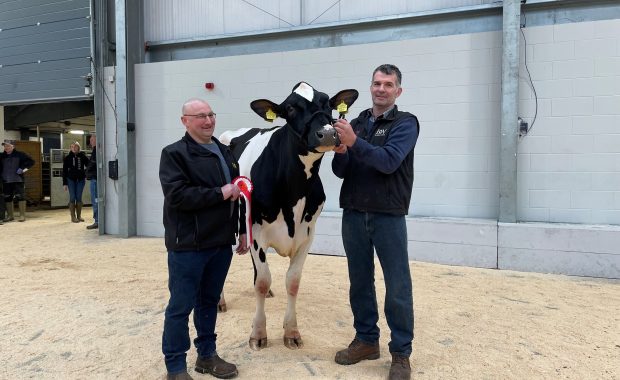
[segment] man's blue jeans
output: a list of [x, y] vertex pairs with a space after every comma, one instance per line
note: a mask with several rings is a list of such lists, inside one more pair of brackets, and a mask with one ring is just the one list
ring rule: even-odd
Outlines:
[[194, 311], [193, 319], [197, 334], [194, 344], [200, 357], [210, 357], [216, 354], [216, 336], [215, 329], [217, 314], [217, 306], [230, 265], [232, 258], [232, 247], [227, 245], [199, 251], [168, 251], [168, 263], [170, 299], [166, 309], [162, 342], [162, 348], [168, 373], [175, 374], [187, 370], [186, 353], [190, 346], [190, 340], [188, 323], [190, 312]]
[[413, 306], [412, 283], [408, 257], [406, 224], [404, 216], [379, 213], [361, 212], [353, 210], [344, 210], [342, 222], [342, 235], [347, 258], [350, 286], [350, 302], [354, 318], [354, 327], [356, 331], [356, 338], [371, 345], [379, 341], [380, 331], [377, 323], [379, 318], [374, 279], [375, 268], [374, 261], [374, 251], [375, 249], [383, 272], [386, 290], [384, 310], [391, 333], [391, 340], [389, 344], [389, 351], [394, 354], [409, 357], [412, 351], [413, 329], [414, 320]]
[[85, 180], [77, 180], [67, 179], [67, 185], [69, 193], [69, 203], [82, 203], [82, 198], [83, 191], [85, 184]]
[[93, 216], [95, 224], [96, 223], [98, 223], [98, 215], [97, 184], [97, 180], [95, 179], [91, 179], [89, 184], [90, 188], [90, 193], [93, 212]]

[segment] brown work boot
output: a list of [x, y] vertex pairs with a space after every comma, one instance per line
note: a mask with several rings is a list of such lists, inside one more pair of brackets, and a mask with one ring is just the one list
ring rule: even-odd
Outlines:
[[212, 375], [218, 378], [224, 379], [228, 379], [236, 377], [238, 373], [236, 365], [227, 362], [222, 359], [216, 354], [215, 356], [208, 358], [204, 358], [198, 357], [196, 361], [195, 370], [197, 372], [205, 374], [207, 373]]
[[169, 380], [193, 380], [193, 379], [186, 371], [184, 372], [179, 373], [175, 374], [167, 374], [167, 375], [166, 379]]
[[346, 349], [337, 352], [335, 358], [335, 362], [342, 365], [348, 365], [355, 364], [363, 360], [374, 360], [380, 358], [380, 350], [378, 342], [374, 344], [367, 344], [355, 338]]
[[392, 354], [392, 361], [389, 373], [388, 380], [401, 380], [405, 379], [409, 380], [411, 376], [411, 371], [409, 358], [405, 356], [395, 355], [397, 354]]

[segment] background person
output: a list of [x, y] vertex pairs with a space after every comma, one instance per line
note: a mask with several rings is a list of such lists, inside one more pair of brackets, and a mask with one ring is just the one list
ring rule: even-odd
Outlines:
[[0, 225], [3, 225], [4, 220], [6, 217], [6, 204], [4, 199], [3, 186], [3, 182], [1, 178], [2, 170], [2, 159], [0, 159]]
[[19, 221], [24, 223], [25, 219], [26, 205], [25, 190], [24, 173], [35, 164], [35, 161], [25, 153], [15, 149], [13, 140], [5, 140], [2, 144], [4, 151], [0, 156], [2, 163], [2, 175], [4, 199], [6, 204], [7, 215], [3, 222], [14, 221], [14, 205], [13, 201], [17, 198], [20, 215]]
[[97, 172], [96, 149], [96, 136], [91, 134], [90, 139], [90, 145], [92, 149], [90, 159], [87, 166], [86, 173], [86, 179], [90, 181], [90, 190], [91, 200], [93, 212], [94, 223], [85, 227], [88, 229], [98, 229], [98, 211], [97, 178]]
[[340, 137], [341, 145], [335, 149], [336, 154], [332, 162], [333, 173], [344, 179], [340, 194], [340, 205], [343, 209], [342, 236], [347, 259], [350, 284], [349, 298], [354, 319], [355, 337], [348, 348], [337, 352], [335, 360], [338, 364], [349, 365], [367, 359], [378, 359], [380, 355], [377, 299], [374, 284], [374, 253], [375, 249], [383, 271], [386, 290], [384, 311], [391, 334], [389, 350], [393, 357], [388, 379], [409, 379], [411, 372], [409, 358], [412, 351], [413, 329], [413, 306], [412, 283], [409, 265], [405, 216], [408, 212], [413, 184], [413, 155], [419, 131], [418, 119], [410, 113], [399, 111], [394, 101], [402, 94], [401, 82], [402, 76], [397, 66], [386, 64], [374, 69], [370, 88], [372, 107], [364, 111], [350, 123], [343, 119], [338, 120], [334, 126]]
[[72, 222], [76, 223], [85, 221], [81, 216], [81, 212], [83, 204], [82, 199], [83, 190], [85, 185], [86, 170], [89, 160], [85, 153], [81, 151], [81, 145], [76, 141], [71, 144], [70, 151], [63, 160], [63, 186], [64, 190], [69, 192], [69, 209]]
[[236, 366], [221, 359], [216, 352], [216, 332], [217, 307], [232, 258], [232, 248], [239, 225], [241, 228], [237, 253], [247, 252], [248, 248], [244, 229], [245, 225], [239, 215], [239, 188], [230, 181], [239, 175], [238, 164], [228, 148], [213, 137], [217, 117], [207, 102], [199, 99], [190, 99], [183, 105], [181, 121], [187, 130], [185, 136], [178, 141], [162, 149], [159, 174], [164, 197], [163, 216], [165, 231], [165, 242], [168, 253], [168, 263], [170, 299], [165, 314], [162, 347], [169, 379], [192, 379], [187, 372], [186, 353], [190, 346], [188, 318], [193, 309], [197, 336], [194, 342], [198, 355], [194, 370], [201, 373], [209, 373], [218, 378], [235, 378], [238, 373]]

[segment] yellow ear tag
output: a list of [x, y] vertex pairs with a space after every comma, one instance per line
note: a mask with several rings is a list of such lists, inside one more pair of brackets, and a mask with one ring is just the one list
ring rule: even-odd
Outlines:
[[348, 112], [348, 108], [347, 104], [343, 101], [341, 101], [341, 102], [337, 107], [337, 109], [338, 113], [342, 114], [346, 114]]
[[272, 121], [275, 120], [277, 116], [272, 110], [273, 109], [268, 109], [268, 110], [265, 115], [267, 120], [270, 122], [274, 122]]

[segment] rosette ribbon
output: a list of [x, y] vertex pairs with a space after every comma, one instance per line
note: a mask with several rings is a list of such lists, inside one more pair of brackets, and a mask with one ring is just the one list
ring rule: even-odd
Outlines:
[[251, 245], [253, 241], [252, 234], [252, 228], [251, 205], [251, 194], [253, 190], [253, 185], [250, 179], [244, 176], [238, 176], [231, 182], [235, 185], [240, 189], [240, 196], [245, 199], [246, 209], [246, 215], [245, 219], [246, 225], [246, 232], [249, 238], [248, 245]]

